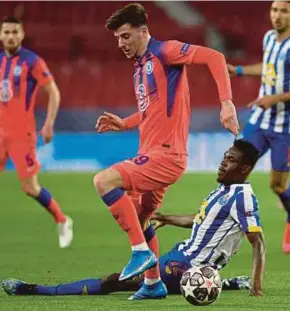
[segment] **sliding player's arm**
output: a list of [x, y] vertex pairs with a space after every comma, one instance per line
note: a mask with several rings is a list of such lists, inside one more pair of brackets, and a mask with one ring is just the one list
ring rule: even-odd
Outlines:
[[253, 260], [252, 281], [252, 287], [250, 293], [251, 295], [256, 296], [261, 296], [262, 294], [262, 284], [265, 265], [265, 245], [264, 238], [262, 232], [247, 232], [246, 234], [248, 239], [252, 246], [253, 250]]
[[123, 131], [131, 129], [135, 127], [138, 127], [141, 121], [141, 116], [140, 112], [137, 112], [133, 114], [128, 117], [123, 119], [116, 115], [111, 113], [105, 112], [104, 111], [104, 115], [100, 116], [98, 119], [95, 127], [99, 133], [101, 133], [111, 131]]
[[195, 215], [196, 214], [184, 215], [178, 215], [180, 216], [174, 215], [164, 215], [160, 213], [154, 213], [151, 218], [152, 223], [155, 229], [157, 229], [167, 225], [175, 226], [185, 228], [192, 228], [193, 222]]
[[238, 194], [236, 200], [236, 207], [231, 210], [231, 215], [235, 220], [239, 224], [241, 231], [245, 233], [253, 248], [253, 261], [252, 284], [252, 288], [249, 295], [258, 296], [262, 296], [262, 284], [265, 262], [265, 246], [260, 219], [259, 212], [259, 206], [258, 202], [256, 198], [252, 192], [243, 191]]
[[229, 64], [227, 64], [228, 72], [229, 70], [230, 75], [236, 76], [249, 75], [256, 75], [261, 76], [262, 72], [263, 63], [258, 63], [256, 64], [249, 65], [243, 66], [236, 66]]
[[167, 41], [162, 49], [162, 55], [166, 64], [175, 65], [186, 64], [184, 65], [202, 64], [207, 65], [216, 83], [222, 108], [221, 109], [220, 119], [222, 124], [227, 130], [231, 131], [234, 135], [238, 135], [239, 127], [235, 107], [232, 102], [232, 94], [229, 74], [227, 68], [225, 58], [223, 54], [210, 48], [188, 44], [177, 41]]
[[47, 92], [48, 96], [48, 103], [47, 114], [46, 119], [42, 128], [41, 133], [45, 143], [50, 142], [53, 136], [53, 129], [58, 111], [60, 102], [60, 93], [58, 88], [53, 78], [53, 77], [43, 59], [38, 58], [33, 67], [32, 75], [37, 81], [40, 86]]

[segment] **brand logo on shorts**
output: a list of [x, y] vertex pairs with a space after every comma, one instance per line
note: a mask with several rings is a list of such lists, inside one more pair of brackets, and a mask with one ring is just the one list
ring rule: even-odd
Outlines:
[[151, 61], [147, 61], [145, 65], [145, 70], [147, 75], [151, 74], [153, 72], [154, 66], [153, 62]]

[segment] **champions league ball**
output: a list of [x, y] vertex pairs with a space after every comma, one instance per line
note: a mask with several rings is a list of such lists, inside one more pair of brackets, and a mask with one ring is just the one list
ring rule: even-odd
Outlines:
[[180, 286], [181, 292], [184, 297], [189, 303], [194, 305], [201, 306], [207, 305], [213, 303], [219, 296], [221, 292], [222, 285], [220, 277], [218, 271], [213, 268], [209, 266], [204, 266], [200, 267], [193, 267], [188, 270], [183, 274], [180, 282]]

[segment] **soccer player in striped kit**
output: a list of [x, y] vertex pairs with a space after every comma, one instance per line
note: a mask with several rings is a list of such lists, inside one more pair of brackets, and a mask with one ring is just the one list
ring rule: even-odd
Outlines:
[[38, 181], [38, 174], [40, 169], [40, 165], [36, 156], [36, 140], [37, 140], [34, 115], [35, 98], [38, 88], [41, 87], [47, 92], [49, 99], [47, 116], [41, 131], [44, 143], [49, 143], [53, 137], [53, 128], [59, 105], [60, 99], [59, 91], [53, 77], [42, 58], [21, 46], [22, 41], [24, 38], [24, 32], [22, 23], [13, 17], [9, 17], [2, 21], [0, 31], [0, 38], [4, 47], [4, 51], [0, 53], [0, 171], [4, 170], [8, 156], [12, 161], [16, 169], [23, 191], [29, 196], [33, 198], [51, 214], [56, 222], [59, 234], [59, 244], [62, 249], [69, 246], [73, 239], [72, 220], [63, 213], [57, 202], [52, 196], [49, 191], [40, 185]]
[[264, 155], [270, 148], [271, 152], [271, 165], [272, 165], [270, 186], [274, 193], [278, 195], [287, 213], [287, 218], [282, 245], [284, 252], [290, 254], [290, 189], [288, 181], [288, 177], [290, 166], [290, 1], [274, 1], [271, 6], [270, 17], [273, 26], [273, 30], [268, 31], [265, 35], [263, 41], [263, 62], [257, 64], [245, 66], [238, 66], [228, 65], [229, 72], [234, 75], [261, 75], [261, 85], [258, 98], [248, 105], [252, 108], [251, 115], [243, 131], [242, 135], [244, 139], [252, 143], [260, 152], [260, 156]]
[[[250, 295], [257, 296], [262, 296], [262, 285], [265, 261], [265, 247], [259, 213], [259, 204], [250, 184], [246, 182], [247, 177], [253, 168], [259, 156], [259, 151], [247, 141], [237, 140], [234, 144], [225, 154], [218, 171], [218, 187], [203, 200], [197, 214], [185, 215], [170, 215], [154, 214], [152, 218], [155, 223], [147, 228], [145, 233], [149, 240], [156, 235], [154, 229], [167, 225], [176, 226], [191, 229], [189, 238], [176, 244], [171, 250], [159, 258], [160, 276], [166, 286], [169, 294], [175, 294], [180, 293], [180, 280], [184, 272], [192, 266], [209, 265], [219, 269], [227, 265], [231, 258], [238, 250], [242, 239], [246, 236], [253, 249], [252, 285], [250, 289]], [[119, 281], [119, 274], [113, 274], [108, 277], [80, 280], [72, 283], [48, 286], [28, 283], [15, 279], [7, 279], [2, 282], [3, 288], [8, 295], [80, 295], [84, 294], [91, 295], [105, 295], [112, 292], [121, 291], [134, 291], [143, 287], [143, 278], [138, 277], [133, 280]], [[223, 289], [245, 289], [249, 287], [248, 277], [237, 277], [223, 281]], [[166, 297], [163, 293], [149, 286], [148, 292], [137, 292], [129, 299], [154, 299]]]

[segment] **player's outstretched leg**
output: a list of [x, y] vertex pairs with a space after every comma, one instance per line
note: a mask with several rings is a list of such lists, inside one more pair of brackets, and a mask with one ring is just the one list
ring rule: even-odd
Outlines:
[[33, 198], [47, 210], [53, 217], [57, 225], [58, 232], [59, 236], [59, 244], [61, 248], [65, 248], [69, 246], [73, 239], [73, 223], [72, 219], [64, 214], [57, 203], [48, 190], [40, 186], [38, 182], [37, 175], [32, 176], [32, 177], [21, 180], [22, 190], [28, 195]]
[[2, 281], [2, 287], [5, 292], [9, 295], [35, 295], [48, 296], [81, 295], [107, 295], [114, 292], [129, 291], [134, 291], [139, 289], [142, 280], [138, 277], [133, 280], [128, 280], [124, 282], [119, 281], [120, 273], [114, 273], [109, 276], [102, 279], [98, 278], [92, 279], [85, 279], [77, 281], [70, 283], [55, 285], [44, 285], [27, 283], [27, 282], [15, 279], [10, 278]]
[[97, 295], [108, 294], [102, 292], [101, 284], [103, 280], [95, 278], [97, 279], [87, 279], [65, 284], [46, 286], [47, 285], [31, 284], [20, 280], [14, 279], [7, 279], [2, 282], [2, 287], [5, 292], [9, 295], [38, 295], [47, 296], [70, 295]]
[[[139, 290], [130, 297], [129, 296], [129, 300], [155, 299], [161, 299], [166, 297], [168, 293], [167, 289], [160, 277], [159, 264], [158, 264], [154, 267], [145, 271], [144, 283], [142, 285]], [[158, 239], [155, 233], [155, 231], [152, 225], [148, 225], [150, 226], [143, 232], [149, 247], [153, 251], [157, 258], [159, 257], [159, 246]]]
[[[65, 284], [53, 285], [49, 286], [37, 284], [32, 284], [16, 279], [7, 279], [2, 281], [2, 289], [9, 295], [39, 295], [43, 296], [74, 295], [106, 295], [113, 292], [130, 291], [137, 291], [143, 283], [141, 278], [135, 278], [134, 280], [130, 280], [119, 282], [119, 273], [115, 273], [103, 279], [87, 279]], [[251, 283], [251, 278], [243, 276], [222, 280], [222, 290], [239, 290], [250, 289]], [[168, 294], [179, 294], [179, 281], [178, 279], [175, 288], [178, 290], [171, 290]]]
[[142, 273], [147, 269], [151, 268], [157, 264], [157, 259], [153, 252], [148, 248], [139, 220], [134, 204], [130, 198], [123, 189], [125, 188], [121, 174], [116, 170], [110, 168], [97, 174], [94, 178], [94, 184], [106, 205], [108, 206], [111, 213], [121, 227], [128, 235], [132, 250], [132, 256], [127, 265], [123, 270], [120, 276], [120, 280], [123, 281], [134, 277]]

